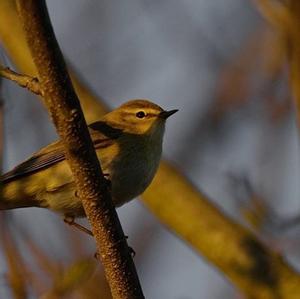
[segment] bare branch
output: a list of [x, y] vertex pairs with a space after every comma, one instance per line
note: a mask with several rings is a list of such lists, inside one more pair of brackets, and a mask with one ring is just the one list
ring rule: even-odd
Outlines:
[[83, 204], [87, 217], [91, 224], [97, 247], [111, 290], [114, 299], [139, 299], [144, 298], [134, 264], [118, 217], [112, 202], [108, 184], [104, 177], [91, 140], [79, 102], [66, 69], [65, 63], [53, 31], [46, 6], [45, 1], [25, 0], [17, 0], [18, 10], [24, 27], [28, 45], [37, 69], [44, 94], [45, 102], [58, 132], [65, 145], [66, 157], [72, 171], [78, 192]]
[[[17, 13], [16, 8], [15, 0], [0, 0], [0, 42], [7, 52], [11, 60], [17, 67], [20, 72], [35, 77], [37, 76], [37, 71], [32, 59], [24, 34], [23, 28]], [[83, 84], [82, 78], [80, 77], [71, 69], [71, 78], [77, 94], [80, 98], [80, 100], [85, 117], [89, 123], [97, 121], [102, 114], [107, 111], [107, 107], [99, 96], [97, 96], [89, 89], [87, 84]]]
[[25, 88], [34, 93], [38, 95], [43, 95], [39, 82], [37, 78], [26, 75], [23, 75], [16, 72], [7, 67], [0, 65], [0, 76], [7, 79], [15, 82], [21, 87]]
[[300, 20], [300, 2], [297, 0], [284, 1], [280, 4], [278, 1], [264, 0], [256, 0], [258, 7], [263, 15], [274, 27], [277, 31], [278, 36], [280, 36], [287, 60], [289, 66], [290, 84], [293, 96], [295, 101], [298, 120], [298, 127], [300, 127], [300, 83], [299, 85], [300, 77], [300, 36], [299, 32]]
[[[213, 205], [207, 196], [198, 190], [176, 169], [169, 163], [164, 160], [155, 179], [150, 187], [142, 197], [148, 207], [160, 220], [198, 253], [205, 258], [225, 276], [230, 280], [233, 285], [240, 289], [247, 298], [268, 299], [281, 298], [298, 299], [300, 291], [300, 278], [298, 273], [280, 256], [261, 243], [249, 230], [238, 223], [234, 222], [219, 208]], [[12, 5], [7, 5], [13, 0], [1, 0], [0, 5], [0, 37], [10, 57], [23, 72], [35, 74], [35, 70], [15, 12]], [[86, 117], [90, 121], [95, 121], [104, 111], [99, 98], [95, 97], [91, 91], [76, 79], [77, 89]], [[270, 279], [270, 271], [274, 271], [277, 279]], [[269, 280], [260, 279], [268, 276]], [[274, 285], [267, 283], [273, 281]], [[13, 24], [10, 28], [7, 24]]]

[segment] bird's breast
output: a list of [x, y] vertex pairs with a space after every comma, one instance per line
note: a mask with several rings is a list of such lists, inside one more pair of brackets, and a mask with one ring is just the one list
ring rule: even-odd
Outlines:
[[116, 206], [119, 206], [141, 194], [150, 184], [157, 170], [161, 156], [162, 147], [161, 143], [155, 143], [139, 141], [122, 144], [120, 144], [120, 155], [113, 163], [111, 170], [112, 192], [112, 196]]

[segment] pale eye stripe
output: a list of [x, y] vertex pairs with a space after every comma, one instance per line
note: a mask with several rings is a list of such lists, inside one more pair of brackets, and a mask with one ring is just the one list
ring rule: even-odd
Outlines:
[[124, 111], [121, 111], [120, 115], [123, 120], [126, 116], [135, 114], [140, 111], [144, 111], [147, 116], [157, 116], [162, 110], [156, 110], [147, 108], [143, 107], [144, 108], [136, 109], [128, 109]]

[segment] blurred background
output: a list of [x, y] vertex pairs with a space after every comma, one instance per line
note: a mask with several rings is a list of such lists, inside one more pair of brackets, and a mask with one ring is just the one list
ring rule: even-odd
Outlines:
[[[236, 0], [190, 0], [182, 1], [166, 0], [90, 1], [68, 0], [48, 0], [47, 4], [56, 35], [66, 58], [85, 82], [112, 108], [131, 98], [149, 98], [166, 109], [179, 109], [178, 113], [167, 122], [163, 156], [172, 162], [201, 190], [230, 216], [252, 229], [271, 246], [286, 256], [295, 268], [300, 267], [298, 217], [300, 213], [299, 190], [299, 152], [295, 113], [288, 85], [287, 69], [278, 35], [261, 16], [254, 1]], [[109, 298], [109, 292], [102, 273], [94, 259], [95, 247], [93, 239], [65, 225], [59, 216], [45, 210], [32, 208], [7, 212], [1, 216], [2, 228], [0, 266], [0, 298], [47, 298], [51, 292], [60, 294], [59, 298]], [[146, 297], [154, 299], [208, 299], [243, 298], [218, 270], [209, 264], [164, 227], [144, 206], [138, 199], [120, 208], [118, 212], [130, 245], [136, 252], [135, 261]], [[55, 131], [42, 104], [26, 90], [17, 87], [4, 79], [1, 83], [1, 97], [4, 102], [4, 146], [3, 171], [7, 171], [37, 150], [57, 138]], [[0, 57], [3, 64], [11, 65], [7, 54], [2, 47]]]

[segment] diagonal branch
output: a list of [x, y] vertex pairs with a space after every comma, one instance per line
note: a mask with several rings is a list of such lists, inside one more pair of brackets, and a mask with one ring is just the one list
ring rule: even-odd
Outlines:
[[247, 298], [264, 299], [298, 299], [300, 291], [300, 276], [284, 259], [280, 254], [267, 246], [251, 231], [231, 219], [218, 207], [211, 202], [206, 195], [200, 192], [171, 164], [164, 161], [152, 183], [143, 195], [143, 201], [152, 212], [158, 217], [160, 221], [168, 227], [190, 246], [221, 271]]
[[[195, 188], [182, 174], [169, 163], [164, 161], [161, 166], [156, 177], [150, 187], [143, 196], [144, 201], [150, 209], [157, 217], [200, 255], [205, 258], [224, 275], [248, 298], [265, 299], [283, 298], [292, 299], [298, 299], [300, 291], [300, 274], [280, 256], [261, 243], [258, 238], [240, 224], [234, 222], [220, 209], [212, 204], [208, 197]], [[13, 6], [13, 0], [0, 0], [0, 38], [10, 57], [21, 71], [35, 75], [35, 70]], [[91, 91], [77, 79], [75, 85], [80, 98], [86, 117], [89, 121], [94, 121], [101, 116], [104, 111], [99, 98], [95, 97]]]
[[[4, 47], [9, 56], [12, 61], [18, 68], [21, 73], [25, 73], [30, 76], [37, 77], [37, 71], [35, 66], [25, 38], [23, 29], [17, 13], [15, 0], [0, 0], [0, 41], [1, 47]], [[99, 96], [96, 97], [94, 93], [82, 83], [82, 78], [78, 81], [78, 76], [74, 76], [74, 68], [71, 71], [71, 78], [77, 94], [80, 98], [83, 111], [88, 122], [96, 122], [102, 114], [107, 110], [107, 106], [103, 102], [99, 102], [102, 100]]]
[[17, 0], [21, 21], [24, 27], [28, 45], [37, 69], [46, 105], [56, 127], [58, 133], [64, 143], [67, 159], [73, 174], [78, 192], [88, 219], [91, 224], [97, 247], [113, 297], [117, 299], [139, 299], [144, 298], [134, 264], [119, 220], [111, 199], [109, 185], [105, 179], [95, 152], [79, 102], [66, 69], [65, 64], [51, 25], [46, 5], [44, 0]]
[[26, 88], [30, 91], [38, 95], [43, 95], [41, 88], [41, 87], [37, 78], [26, 75], [22, 75], [16, 72], [15, 72], [7, 67], [5, 67], [0, 64], [0, 76], [15, 82], [21, 87]]

